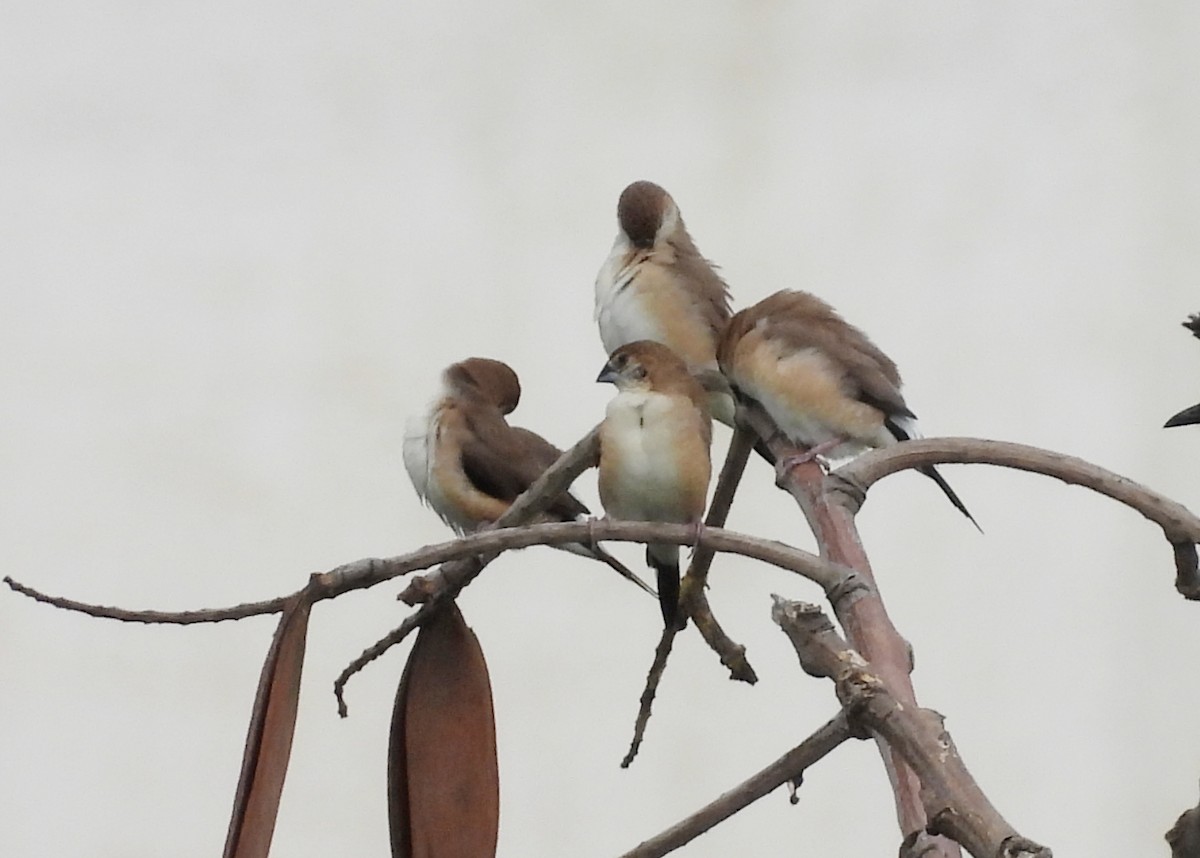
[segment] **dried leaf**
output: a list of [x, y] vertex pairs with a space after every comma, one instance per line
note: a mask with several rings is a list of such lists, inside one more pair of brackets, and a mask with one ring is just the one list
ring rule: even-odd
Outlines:
[[225, 858], [266, 858], [269, 852], [293, 739], [308, 621], [311, 605], [307, 600], [297, 599], [284, 611], [263, 667], [250, 722], [236, 797], [224, 852]]
[[389, 748], [388, 782], [389, 814], [393, 858], [484, 858], [495, 855], [498, 829], [499, 791], [493, 707], [490, 684], [482, 649], [455, 604], [450, 603], [420, 630], [401, 680], [394, 707]]

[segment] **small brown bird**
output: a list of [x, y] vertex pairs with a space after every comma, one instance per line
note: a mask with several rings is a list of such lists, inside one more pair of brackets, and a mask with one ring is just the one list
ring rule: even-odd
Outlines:
[[[785, 468], [824, 454], [837, 458], [854, 455], [866, 448], [884, 447], [919, 436], [915, 417], [901, 394], [901, 380], [896, 365], [857, 328], [844, 321], [826, 302], [801, 291], [781, 291], [736, 314], [728, 324], [719, 349], [719, 364], [736, 392], [761, 404], [783, 434], [794, 443], [809, 448], [801, 457], [779, 464]], [[964, 505], [933, 465], [919, 469], [936, 482], [952, 504], [979, 528]]]
[[[731, 315], [729, 289], [710, 263], [701, 256], [685, 226], [675, 201], [661, 186], [648, 181], [636, 181], [625, 188], [620, 197], [617, 210], [619, 230], [611, 250], [595, 281], [595, 314], [604, 348], [610, 354], [625, 344], [648, 339], [669, 346], [694, 371], [717, 370], [716, 351], [721, 334]], [[709, 403], [716, 417], [731, 426], [733, 418], [733, 400], [729, 395], [713, 392]]]
[[[1164, 428], [1200, 423], [1200, 403], [1173, 415], [1164, 425]], [[1182, 325], [1193, 333], [1195, 337], [1200, 338], [1200, 314], [1192, 314]]]
[[[482, 358], [471, 358], [451, 365], [442, 373], [443, 390], [427, 412], [410, 420], [404, 443], [404, 463], [418, 495], [460, 536], [496, 521], [509, 507], [562, 453], [537, 433], [509, 425], [505, 417], [517, 407], [521, 391], [516, 373], [503, 362]], [[589, 518], [587, 507], [565, 491], [540, 517], [540, 521], [572, 521]], [[655, 592], [599, 545], [569, 544], [560, 548], [602, 561], [649, 593]]]
[[[600, 431], [599, 487], [601, 500], [607, 514], [614, 519], [692, 524], [701, 528], [711, 471], [711, 419], [708, 408], [708, 396], [681, 358], [661, 343], [640, 340], [615, 349], [596, 381], [613, 383], [619, 391], [608, 405]], [[647, 545], [646, 562], [656, 570], [660, 605], [666, 626], [679, 626], [679, 545], [652, 543]]]

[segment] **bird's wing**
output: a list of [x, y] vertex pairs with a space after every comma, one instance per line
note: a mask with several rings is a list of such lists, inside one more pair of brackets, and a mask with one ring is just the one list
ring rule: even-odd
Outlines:
[[[464, 473], [476, 488], [493, 497], [510, 502], [522, 493], [561, 455], [561, 451], [540, 436], [528, 430], [512, 427], [501, 421], [476, 421], [470, 437], [463, 445], [461, 456]], [[588, 512], [585, 506], [569, 494], [563, 493], [548, 507], [547, 513], [566, 522]]]
[[694, 249], [677, 252], [675, 265], [682, 282], [689, 284], [689, 293], [697, 309], [713, 333], [714, 338], [718, 338], [731, 317], [730, 294], [728, 286], [716, 271], [715, 266], [703, 258]]
[[763, 336], [780, 340], [792, 350], [814, 349], [823, 353], [843, 371], [843, 379], [849, 395], [878, 409], [888, 416], [914, 416], [907, 406], [900, 390], [901, 381], [897, 367], [861, 330], [845, 321], [823, 301], [805, 293], [787, 293], [777, 307], [766, 306], [762, 318]]

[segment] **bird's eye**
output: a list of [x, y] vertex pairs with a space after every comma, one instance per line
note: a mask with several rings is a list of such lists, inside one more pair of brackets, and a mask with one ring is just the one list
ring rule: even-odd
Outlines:
[[635, 379], [643, 379], [646, 375], [646, 371], [644, 367], [639, 364], [633, 364], [630, 368], [630, 375]]

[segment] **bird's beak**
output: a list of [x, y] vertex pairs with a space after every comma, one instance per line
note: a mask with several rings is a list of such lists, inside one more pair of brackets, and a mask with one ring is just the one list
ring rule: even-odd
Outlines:
[[1173, 416], [1164, 424], [1164, 428], [1200, 423], [1200, 403], [1180, 412]]
[[611, 383], [615, 384], [618, 378], [618, 373], [611, 363], [606, 363], [604, 367], [596, 379], [597, 383]]

